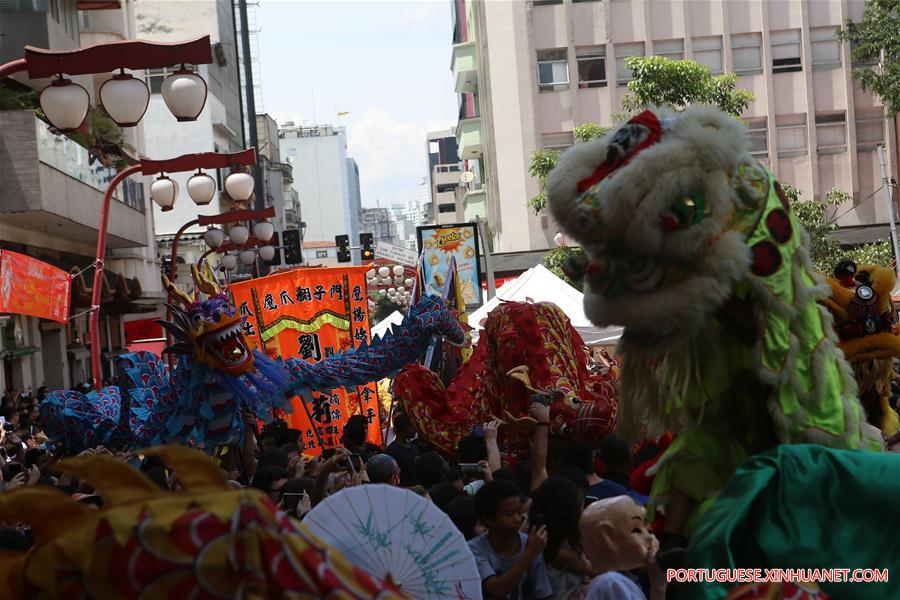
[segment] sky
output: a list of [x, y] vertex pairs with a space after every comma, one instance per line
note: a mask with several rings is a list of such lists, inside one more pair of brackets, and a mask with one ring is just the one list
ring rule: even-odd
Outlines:
[[[414, 198], [421, 179], [427, 175], [426, 133], [456, 125], [457, 106], [450, 69], [452, 40], [450, 0], [382, 1], [327, 0], [323, 1], [260, 0], [257, 11], [263, 101], [264, 109], [279, 122], [312, 123], [343, 125], [347, 129], [349, 153], [359, 164], [362, 205], [388, 207]], [[350, 113], [338, 118], [337, 111]]]

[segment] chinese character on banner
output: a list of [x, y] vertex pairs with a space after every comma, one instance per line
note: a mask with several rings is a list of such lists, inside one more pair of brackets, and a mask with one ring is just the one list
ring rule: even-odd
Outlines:
[[[296, 358], [315, 363], [351, 348], [355, 348], [370, 339], [369, 313], [360, 303], [365, 303], [366, 267], [347, 266], [289, 270], [259, 278], [233, 283], [230, 287], [235, 302], [246, 319], [245, 332], [265, 354], [286, 358]], [[305, 403], [299, 398], [292, 399], [293, 411], [285, 416], [288, 426], [301, 432], [307, 453], [316, 454], [339, 443], [345, 425], [350, 416], [361, 413], [370, 423], [368, 440], [381, 446], [380, 414], [375, 381], [351, 390], [339, 389], [330, 394], [314, 392], [312, 400]], [[255, 306], [262, 310], [250, 310]]]

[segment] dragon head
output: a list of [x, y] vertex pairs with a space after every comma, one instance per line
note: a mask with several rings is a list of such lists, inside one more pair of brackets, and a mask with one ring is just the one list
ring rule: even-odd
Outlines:
[[[694, 107], [678, 114], [647, 110], [598, 140], [576, 145], [566, 151], [548, 178], [547, 188], [550, 210], [566, 234], [583, 245], [588, 259], [568, 264], [568, 272], [585, 282], [585, 312], [596, 325], [625, 325], [625, 342], [646, 347], [664, 347], [669, 340], [688, 337], [700, 330], [752, 267], [769, 268], [763, 262], [777, 260], [769, 246], [748, 248], [747, 233], [756, 227], [769, 190], [769, 175], [751, 159], [742, 125], [720, 110]], [[784, 209], [766, 225], [791, 231]]]
[[159, 322], [175, 339], [175, 343], [168, 347], [165, 352], [195, 356], [195, 360], [234, 376], [254, 370], [254, 343], [243, 335], [243, 317], [239, 315], [227, 296], [212, 279], [208, 278], [193, 264], [192, 273], [198, 291], [205, 295], [192, 299], [176, 287], [163, 275], [163, 282], [169, 294], [179, 300], [181, 305], [168, 304], [172, 315], [172, 322]]
[[[603, 373], [589, 373], [588, 359], [583, 340], [560, 307], [550, 303], [504, 302], [492, 311], [485, 320], [483, 336], [487, 354], [486, 361], [499, 382], [498, 391], [503, 398], [523, 398], [522, 406], [504, 408], [510, 415], [527, 414], [529, 404], [537, 393], [549, 404], [552, 432], [598, 441], [614, 427], [617, 409], [617, 372], [613, 365]], [[528, 392], [521, 395], [519, 384], [524, 385]]]

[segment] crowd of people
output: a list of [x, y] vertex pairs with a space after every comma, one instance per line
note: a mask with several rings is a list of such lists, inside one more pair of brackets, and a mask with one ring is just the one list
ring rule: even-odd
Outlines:
[[[623, 498], [639, 509], [648, 499], [630, 487], [635, 460], [627, 443], [611, 435], [603, 439], [599, 451], [579, 440], [548, 448], [549, 408], [536, 402], [530, 412], [537, 422], [530, 454], [525, 459], [504, 451], [500, 422], [484, 423], [459, 442], [457, 456], [450, 461], [417, 435], [408, 416], [395, 411], [390, 427], [381, 433], [388, 442], [383, 448], [369, 442], [369, 424], [365, 416], [352, 416], [344, 427], [341, 446], [313, 457], [304, 453], [299, 432], [278, 419], [259, 430], [253, 416], [245, 417], [249, 432], [241, 446], [227, 447], [217, 454], [223, 474], [234, 488], [255, 488], [290, 515], [300, 519], [326, 497], [352, 485], [382, 484], [405, 487], [427, 498], [447, 514], [471, 546], [487, 598], [661, 598], [665, 586], [650, 559], [646, 569], [618, 574], [625, 579], [608, 579], [585, 554], [580, 524], [583, 508], [608, 498]], [[82, 504], [102, 507], [102, 499], [87, 482], [53, 472], [53, 465], [61, 456], [52, 450], [40, 428], [37, 411], [44, 388], [35, 395], [22, 393], [4, 395], [0, 412], [3, 422], [0, 444], [3, 491], [29, 485], [54, 486]], [[177, 491], [179, 483], [157, 456], [143, 456], [137, 451], [111, 451], [101, 447], [84, 452], [110, 453], [137, 467], [162, 488]], [[0, 548], [25, 551], [33, 541], [27, 527], [7, 523], [0, 527]], [[641, 523], [639, 535], [653, 537]]]

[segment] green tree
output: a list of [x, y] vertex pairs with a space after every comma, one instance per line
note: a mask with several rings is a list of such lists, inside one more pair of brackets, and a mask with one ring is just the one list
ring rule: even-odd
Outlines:
[[389, 297], [387, 296], [379, 296], [374, 307], [370, 312], [371, 325], [375, 325], [387, 318], [396, 311], [404, 312], [404, 308]]
[[897, 59], [900, 54], [900, 3], [896, 0], [867, 0], [861, 21], [856, 23], [847, 18], [844, 28], [838, 31], [838, 39], [851, 43], [851, 55], [854, 62], [853, 76], [865, 90], [871, 91], [881, 99], [893, 117], [900, 109], [900, 63]]
[[827, 276], [831, 275], [836, 264], [842, 259], [849, 258], [860, 264], [876, 264], [889, 267], [893, 261], [893, 252], [890, 242], [883, 240], [846, 249], [831, 236], [838, 228], [835, 216], [835, 209], [839, 206], [851, 201], [850, 195], [838, 189], [834, 189], [827, 193], [824, 201], [801, 200], [798, 190], [788, 184], [781, 184], [801, 225], [810, 236], [810, 256], [818, 271]]
[[622, 98], [622, 106], [627, 111], [637, 111], [652, 105], [667, 106], [676, 110], [681, 110], [692, 104], [707, 104], [716, 105], [722, 110], [737, 117], [755, 100], [753, 92], [736, 87], [737, 75], [731, 74], [713, 76], [706, 65], [690, 60], [672, 60], [657, 56], [646, 57], [635, 56], [626, 59], [626, 64], [632, 71], [633, 78], [627, 85], [629, 92]]
[[570, 256], [586, 256], [583, 248], [576, 246], [571, 247], [558, 247], [548, 251], [543, 260], [543, 265], [561, 279], [581, 292], [582, 288], [582, 282], [569, 279], [565, 274], [562, 267]]
[[[546, 178], [559, 161], [560, 151], [551, 149], [543, 149], [532, 152], [529, 174], [538, 179], [542, 191], [536, 196], [529, 200], [528, 204], [537, 215], [545, 207], [547, 200], [544, 188]], [[611, 129], [595, 123], [585, 123], [574, 128], [573, 135], [576, 143], [583, 143], [601, 137]]]

